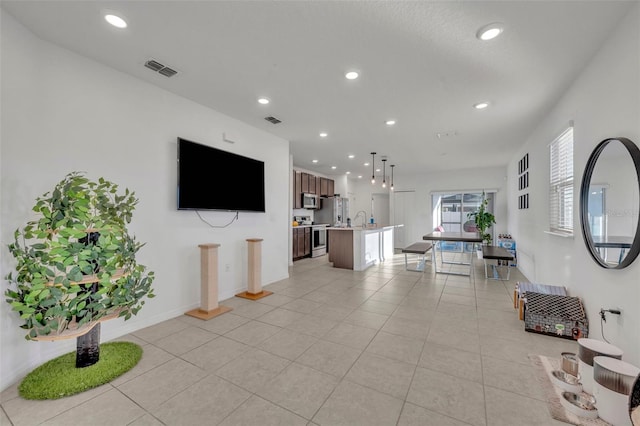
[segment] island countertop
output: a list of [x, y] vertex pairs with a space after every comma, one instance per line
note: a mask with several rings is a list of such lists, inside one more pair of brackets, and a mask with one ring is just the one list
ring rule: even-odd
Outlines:
[[395, 226], [391, 225], [377, 225], [373, 227], [327, 227], [329, 262], [333, 262], [333, 267], [361, 271], [385, 259], [393, 257], [393, 230]]

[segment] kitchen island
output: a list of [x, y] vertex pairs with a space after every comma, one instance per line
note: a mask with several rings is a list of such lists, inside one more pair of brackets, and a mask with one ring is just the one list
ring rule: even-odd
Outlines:
[[393, 234], [394, 226], [383, 226], [376, 225], [364, 227], [327, 227], [328, 239], [328, 260], [333, 263], [334, 267], [358, 271], [362, 271], [373, 265], [393, 256], [394, 244], [394, 238]]

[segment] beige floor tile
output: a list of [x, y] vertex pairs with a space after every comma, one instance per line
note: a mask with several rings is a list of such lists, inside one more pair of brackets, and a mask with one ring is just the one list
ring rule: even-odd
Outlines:
[[310, 313], [322, 305], [322, 303], [320, 302], [309, 300], [303, 298], [299, 298], [292, 301], [286, 304], [282, 305], [282, 308], [285, 309], [301, 313], [306, 314]]
[[326, 334], [323, 339], [331, 342], [346, 345], [357, 349], [364, 350], [369, 344], [375, 335], [377, 331], [373, 329], [342, 322], [335, 327]]
[[320, 340], [315, 343], [304, 353], [296, 359], [296, 363], [302, 364], [338, 378], [342, 378], [360, 355], [362, 351], [354, 348], [324, 340]]
[[269, 337], [275, 334], [281, 330], [281, 327], [276, 326], [257, 321], [254, 320], [244, 324], [237, 328], [225, 334], [224, 337], [226, 337], [251, 346], [256, 346]]
[[332, 376], [294, 362], [281, 373], [263, 387], [257, 394], [263, 398], [291, 411], [305, 418], [310, 420], [338, 384], [339, 380]]
[[280, 327], [283, 327], [296, 321], [305, 316], [303, 313], [297, 312], [290, 310], [281, 308], [277, 308], [257, 318], [256, 320], [262, 322]]
[[212, 374], [197, 382], [165, 402], [154, 413], [164, 423], [168, 425], [180, 425], [217, 424], [232, 412], [250, 397], [250, 393]]
[[535, 347], [528, 343], [517, 342], [499, 337], [492, 336], [480, 335], [481, 355], [509, 361], [516, 362], [527, 365], [530, 365], [529, 354], [540, 354], [541, 347]]
[[460, 330], [453, 327], [443, 327], [431, 326], [427, 340], [427, 344], [433, 343], [446, 346], [465, 351], [480, 353], [480, 338], [478, 332]]
[[223, 366], [225, 364], [235, 359], [243, 353], [250, 349], [250, 346], [244, 344], [225, 337], [221, 336], [181, 356], [181, 358], [207, 371], [212, 372]]
[[11, 423], [9, 419], [3, 410], [0, 409], [0, 425], [10, 425]]
[[401, 413], [397, 426], [468, 426], [469, 424], [427, 409], [410, 403], [406, 402]]
[[545, 401], [546, 399], [541, 387], [536, 378], [536, 372], [534, 367], [490, 357], [485, 357], [482, 357], [482, 364], [484, 380], [485, 385], [515, 393], [520, 395]]
[[250, 320], [249, 318], [237, 315], [232, 312], [228, 312], [224, 314], [205, 321], [201, 320], [198, 326], [199, 327], [216, 334], [222, 335], [244, 324]]
[[415, 365], [404, 363], [364, 352], [351, 368], [345, 377], [345, 379], [359, 384], [403, 400], [405, 399], [416, 367]]
[[0, 393], [0, 404], [2, 404], [12, 399], [20, 397], [19, 396], [19, 394], [18, 387], [21, 381], [21, 380], [11, 385], [4, 390]]
[[308, 424], [307, 420], [260, 397], [253, 395], [218, 425], [221, 426], [237, 426], [241, 425], [246, 426], [304, 426]]
[[153, 410], [178, 393], [202, 379], [207, 374], [204, 370], [180, 359], [173, 359], [119, 386], [118, 389], [132, 400], [147, 410]]
[[373, 300], [366, 300], [357, 308], [365, 311], [377, 313], [385, 315], [390, 315], [399, 307], [395, 304]]
[[426, 309], [423, 307], [417, 307], [404, 305], [400, 305], [393, 314], [393, 317], [405, 319], [415, 321], [430, 321], [436, 316], [436, 311], [431, 309]]
[[424, 341], [409, 338], [380, 331], [366, 349], [367, 352], [379, 355], [388, 358], [408, 363], [413, 365], [417, 365], [423, 348]]
[[375, 330], [379, 330], [384, 324], [390, 316], [356, 309], [349, 316], [345, 318], [345, 322], [364, 327], [371, 328]]
[[128, 424], [127, 426], [163, 426], [163, 423], [162, 423], [157, 419], [150, 414], [147, 413], [134, 421]]
[[234, 310], [242, 306], [251, 304], [254, 302], [250, 300], [245, 298], [236, 297], [232, 297], [219, 302], [220, 305], [223, 305], [234, 309]]
[[506, 391], [486, 386], [485, 391], [487, 419], [489, 425], [494, 426], [513, 426], [515, 421], [517, 425], [527, 426], [547, 426], [555, 424], [549, 413], [546, 403], [538, 400], [525, 397]]
[[174, 355], [180, 355], [189, 351], [218, 337], [218, 335], [197, 327], [192, 326], [178, 332], [157, 340], [152, 344]]
[[[267, 305], [276, 307], [281, 306], [296, 299], [289, 296], [287, 296], [280, 294], [275, 293], [256, 301], [259, 303], [265, 304]], [[270, 291], [275, 291], [275, 288], [273, 290], [269, 288]], [[267, 287], [264, 288], [267, 289]]]
[[342, 321], [354, 311], [354, 308], [350, 307], [338, 306], [327, 304], [323, 304], [318, 308], [311, 313], [311, 315], [332, 320], [338, 321]]
[[274, 309], [274, 307], [269, 305], [264, 304], [253, 301], [252, 303], [245, 304], [234, 309], [232, 312], [236, 315], [242, 316], [247, 318], [254, 319]]
[[[142, 347], [143, 346], [148, 345], [149, 343], [137, 337], [132, 334], [127, 334], [111, 340], [111, 342], [130, 342], [138, 345]], [[179, 318], [182, 320], [182, 317]]]
[[486, 425], [483, 386], [478, 383], [420, 367], [417, 367], [407, 398], [409, 402], [439, 413], [473, 425]]
[[406, 295], [399, 295], [388, 293], [377, 292], [368, 299], [374, 301], [378, 301], [395, 304], [399, 304], [405, 299]]
[[291, 361], [258, 349], [253, 349], [246, 352], [236, 359], [226, 364], [215, 372], [215, 374], [253, 393], [278, 374], [289, 365]]
[[323, 337], [326, 333], [337, 325], [338, 321], [333, 320], [312, 315], [306, 315], [306, 316], [286, 327], [288, 329], [311, 335], [318, 338]]
[[111, 384], [116, 387], [154, 368], [175, 358], [173, 355], [159, 348], [152, 344], [144, 345], [142, 356], [139, 362], [130, 370], [122, 375], [111, 381]]
[[342, 381], [314, 417], [313, 421], [321, 425], [338, 425], [351, 426], [358, 425], [377, 426], [395, 425], [399, 416], [403, 404], [402, 400], [347, 381]]
[[388, 333], [395, 334], [419, 340], [426, 340], [429, 331], [430, 323], [428, 320], [411, 320], [392, 316], [380, 330]]
[[315, 290], [302, 296], [302, 299], [307, 300], [313, 301], [321, 303], [327, 303], [335, 297], [334, 293], [327, 292], [319, 290]]
[[492, 309], [504, 311], [510, 313], [514, 313], [515, 309], [513, 307], [513, 303], [510, 298], [505, 297], [501, 300], [492, 299], [484, 298], [477, 298], [477, 307], [485, 309]]
[[41, 425], [52, 426], [56, 425], [65, 426], [84, 426], [88, 425], [97, 426], [125, 425], [145, 414], [143, 409], [117, 390], [112, 388], [112, 389], [61, 414], [46, 421]]
[[483, 384], [483, 377], [482, 360], [480, 354], [476, 352], [469, 352], [460, 350], [447, 346], [431, 343], [426, 343], [419, 361], [418, 366], [443, 373], [448, 374]]
[[10, 420], [13, 426], [24, 426], [41, 424], [42, 422], [94, 398], [114, 388], [109, 384], [108, 384], [71, 396], [54, 400], [27, 400], [20, 397], [14, 398], [2, 403], [2, 408], [7, 416]]
[[473, 289], [470, 289], [471, 296], [466, 296], [454, 294], [447, 294], [446, 291], [442, 295], [440, 301], [446, 303], [450, 303], [463, 305], [470, 306], [476, 306], [476, 299], [473, 293]]
[[296, 359], [318, 340], [318, 338], [302, 333], [286, 329], [283, 329], [274, 335], [266, 339], [256, 347], [289, 360], [294, 360]]
[[174, 318], [146, 328], [131, 333], [136, 337], [148, 342], [152, 343], [160, 339], [183, 330], [189, 327], [189, 324], [178, 319]]

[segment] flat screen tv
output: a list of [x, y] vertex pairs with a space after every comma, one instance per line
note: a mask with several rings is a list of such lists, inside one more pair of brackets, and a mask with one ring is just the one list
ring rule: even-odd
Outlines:
[[234, 211], [265, 212], [264, 162], [180, 138], [178, 138], [178, 194], [177, 198], [179, 210], [211, 210]]

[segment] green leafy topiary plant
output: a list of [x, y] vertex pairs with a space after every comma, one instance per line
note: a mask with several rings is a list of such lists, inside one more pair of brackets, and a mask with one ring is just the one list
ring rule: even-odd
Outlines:
[[492, 235], [487, 231], [492, 225], [496, 223], [495, 216], [490, 212], [485, 209], [488, 204], [488, 199], [485, 198], [485, 194], [483, 191], [482, 196], [482, 200], [479, 207], [477, 211], [473, 212], [467, 214], [468, 219], [473, 219], [480, 235], [483, 239], [483, 244], [491, 245], [492, 239]]
[[127, 188], [124, 194], [118, 194], [118, 185], [101, 178], [96, 182], [87, 179], [82, 172], [72, 172], [56, 185], [54, 189], [38, 198], [33, 210], [40, 216], [37, 220], [29, 221], [25, 227], [15, 231], [15, 241], [8, 246], [17, 263], [15, 273], [9, 273], [6, 278], [11, 286], [5, 293], [6, 300], [24, 321], [22, 328], [28, 330], [27, 339], [50, 340], [68, 333], [78, 336], [105, 318], [123, 317], [127, 320], [141, 309], [145, 302], [142, 298], [154, 296], [152, 286], [154, 272], [145, 273], [146, 267], [136, 263], [135, 255], [143, 245], [127, 232], [126, 225], [130, 222], [138, 199]]

